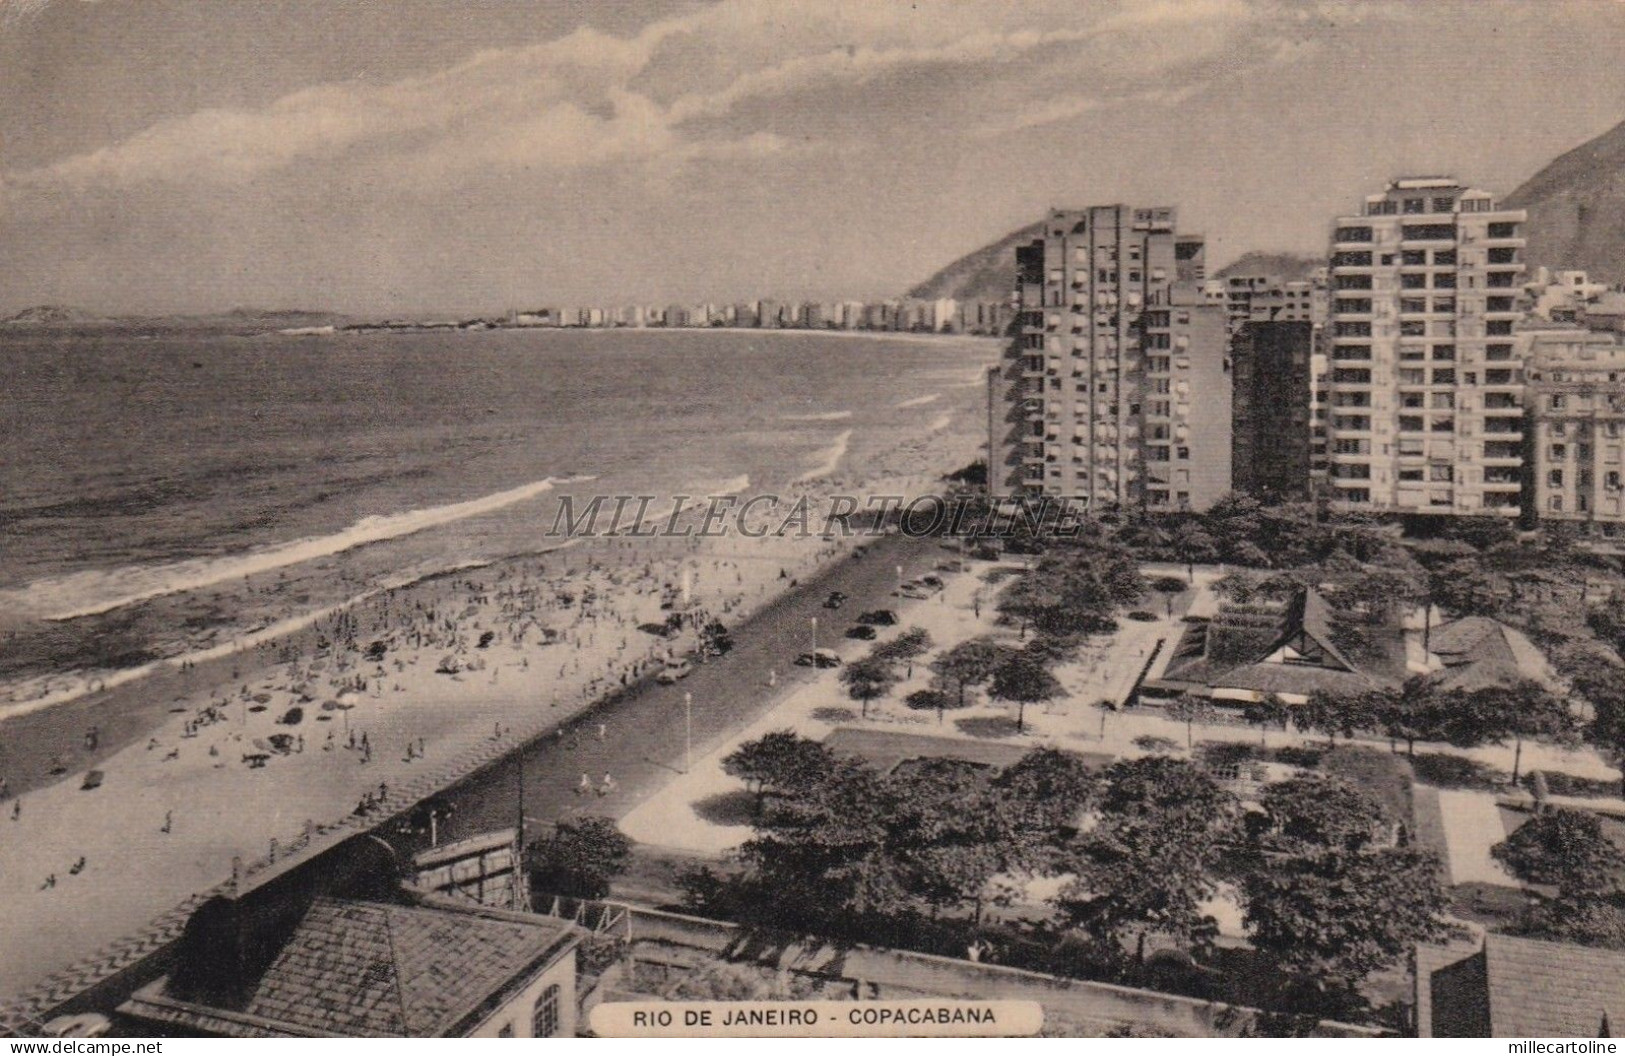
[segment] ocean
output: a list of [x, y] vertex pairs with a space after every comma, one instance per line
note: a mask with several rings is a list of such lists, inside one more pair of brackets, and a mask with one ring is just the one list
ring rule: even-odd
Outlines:
[[[725, 493], [780, 490], [816, 477], [858, 473], [872, 454], [937, 430], [980, 430], [981, 371], [998, 353], [991, 341], [698, 330], [596, 331], [524, 330], [321, 336], [21, 332], [0, 337], [0, 634], [0, 680], [89, 663], [115, 668], [166, 655], [131, 612], [260, 576], [325, 583], [339, 554], [352, 592], [399, 577], [539, 549], [560, 495]], [[85, 646], [85, 627], [95, 631], [97, 650]]]

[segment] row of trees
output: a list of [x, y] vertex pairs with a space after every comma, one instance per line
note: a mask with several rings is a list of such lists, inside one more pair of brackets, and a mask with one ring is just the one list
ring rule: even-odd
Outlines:
[[993, 774], [962, 761], [930, 760], [889, 776], [784, 730], [742, 746], [723, 763], [761, 797], [755, 829], [732, 872], [699, 871], [687, 880], [692, 908], [758, 925], [908, 944], [915, 925], [959, 922], [968, 938], [989, 906], [1020, 898], [1020, 881], [1038, 876], [1067, 877], [1049, 920], [1032, 928], [1047, 948], [1081, 944], [1111, 977], [1133, 981], [1144, 967], [1146, 944], [1153, 936], [1171, 938], [1201, 956], [1218, 931], [1206, 905], [1225, 883], [1234, 887], [1252, 942], [1294, 983], [1281, 1002], [1326, 1013], [1346, 1011], [1365, 975], [1393, 963], [1414, 943], [1442, 935], [1443, 894], [1432, 857], [1392, 843], [1393, 823], [1369, 797], [1343, 782], [1311, 776], [1269, 787], [1262, 814], [1244, 815], [1239, 802], [1198, 765], [1162, 755], [1124, 761], [1093, 773], [1076, 756], [1044, 748]]
[[1353, 696], [1312, 693], [1304, 704], [1288, 709], [1267, 701], [1251, 708], [1249, 721], [1275, 720], [1284, 711], [1299, 729], [1326, 735], [1330, 741], [1362, 734], [1386, 736], [1392, 742], [1405, 741], [1410, 755], [1417, 741], [1437, 741], [1464, 748], [1493, 744], [1511, 744], [1514, 754], [1511, 780], [1516, 784], [1521, 768], [1521, 753], [1525, 739], [1576, 744], [1584, 724], [1567, 699], [1549, 691], [1543, 683], [1526, 679], [1471, 691], [1441, 688], [1429, 677], [1415, 676], [1397, 688], [1377, 688]]

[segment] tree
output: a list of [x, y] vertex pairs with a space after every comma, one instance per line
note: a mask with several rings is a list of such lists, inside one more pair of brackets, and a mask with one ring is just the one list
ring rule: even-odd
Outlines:
[[1380, 805], [1358, 788], [1338, 779], [1316, 776], [1299, 776], [1265, 786], [1260, 803], [1269, 821], [1271, 837], [1290, 850], [1339, 850], [1358, 851], [1368, 846], [1388, 821]]
[[1247, 723], [1260, 727], [1260, 744], [1265, 746], [1268, 726], [1278, 725], [1284, 730], [1292, 716], [1292, 710], [1278, 694], [1270, 693], [1258, 700], [1247, 701], [1244, 705], [1243, 713]]
[[991, 882], [1003, 864], [999, 820], [982, 770], [961, 760], [929, 759], [911, 769], [905, 780], [897, 781], [896, 812], [889, 820], [888, 852], [894, 859], [905, 890], [929, 906], [933, 913], [964, 903], [972, 904], [975, 923], [979, 923]]
[[841, 670], [840, 679], [846, 686], [850, 697], [861, 702], [863, 716], [867, 718], [867, 705], [872, 700], [884, 696], [897, 681], [897, 676], [889, 661], [871, 655], [855, 661]]
[[1157, 755], [1115, 763], [1106, 770], [1094, 827], [1081, 834], [1069, 851], [1075, 879], [1058, 896], [1058, 908], [1071, 924], [1093, 934], [1119, 941], [1134, 939], [1142, 963], [1147, 935], [1160, 932], [1187, 942], [1207, 942], [1216, 934], [1216, 923], [1200, 909], [1216, 888], [1214, 873], [1223, 845], [1232, 836], [1238, 802], [1200, 769], [1185, 761]]
[[1051, 700], [1063, 695], [1065, 691], [1053, 674], [1039, 661], [1023, 651], [1010, 657], [994, 670], [989, 691], [989, 697], [1017, 704], [1018, 710], [1018, 731], [1024, 731], [1024, 715], [1026, 706]]
[[1575, 901], [1609, 895], [1618, 890], [1625, 870], [1625, 853], [1606, 834], [1599, 819], [1592, 813], [1559, 808], [1544, 811], [1523, 824], [1506, 839], [1491, 848], [1491, 854], [1522, 882], [1557, 886], [1561, 899]]
[[895, 638], [877, 645], [871, 652], [872, 656], [886, 661], [901, 662], [907, 664], [905, 678], [912, 678], [913, 662], [932, 648], [933, 642], [929, 632], [922, 627], [914, 626], [904, 631]]
[[[818, 780], [791, 790], [757, 818], [755, 835], [739, 848], [739, 859], [746, 871], [740, 887], [755, 897], [739, 907], [747, 922], [787, 926], [792, 922], [837, 930], [850, 918], [902, 913], [910, 905], [910, 896], [895, 858], [889, 853], [887, 843], [893, 819], [902, 816], [899, 795], [905, 783], [889, 780], [865, 763], [838, 757]], [[785, 891], [798, 892], [793, 902], [785, 902]]]
[[1153, 590], [1163, 595], [1165, 600], [1165, 614], [1171, 616], [1173, 601], [1176, 596], [1185, 592], [1189, 585], [1185, 581], [1176, 576], [1159, 576], [1152, 579], [1150, 585]]
[[1407, 754], [1413, 757], [1415, 740], [1452, 740], [1453, 735], [1459, 736], [1463, 708], [1460, 694], [1441, 691], [1433, 681], [1423, 676], [1415, 676], [1406, 680], [1397, 691], [1385, 689], [1373, 691], [1365, 697], [1364, 709], [1378, 727], [1393, 741], [1401, 739], [1407, 742]]
[[1168, 704], [1165, 710], [1169, 717], [1185, 723], [1187, 730], [1187, 749], [1193, 748], [1193, 727], [1196, 722], [1210, 722], [1217, 714], [1215, 709], [1207, 699], [1191, 694], [1183, 694]]
[[1502, 611], [1512, 595], [1512, 587], [1503, 575], [1486, 568], [1479, 558], [1465, 558], [1448, 562], [1435, 568], [1430, 574], [1430, 593], [1435, 603], [1460, 616], [1495, 616]]
[[743, 743], [721, 761], [724, 773], [744, 781], [756, 793], [758, 810], [769, 791], [784, 794], [812, 785], [831, 769], [834, 760], [822, 744], [787, 729], [768, 733], [753, 741]]
[[925, 688], [908, 693], [903, 703], [912, 710], [934, 710], [938, 713], [939, 724], [943, 721], [945, 710], [959, 706], [955, 698], [938, 688]]
[[1421, 942], [1436, 940], [1446, 934], [1444, 916], [1449, 904], [1440, 881], [1438, 859], [1412, 847], [1360, 851], [1322, 850], [1272, 857], [1241, 880], [1245, 923], [1253, 946], [1327, 990], [1337, 986], [1351, 992], [1368, 973], [1391, 965]]
[[1006, 849], [1009, 866], [1034, 871], [1049, 865], [1067, 837], [1076, 829], [1081, 817], [1098, 794], [1099, 780], [1080, 756], [1051, 748], [1035, 748], [1003, 770], [992, 780], [993, 802], [1002, 815], [1000, 845]]
[[930, 665], [932, 671], [947, 689], [954, 692], [959, 706], [964, 707], [966, 689], [980, 684], [990, 679], [1012, 650], [1008, 647], [987, 638], [973, 638], [960, 643], [938, 655]]
[[1592, 706], [1593, 716], [1583, 729], [1585, 739], [1613, 760], [1615, 767], [1621, 770], [1621, 795], [1625, 797], [1625, 669], [1612, 654], [1604, 650], [1596, 650], [1571, 659], [1565, 667], [1565, 672], [1574, 690]]
[[632, 851], [631, 841], [619, 831], [613, 819], [597, 816], [585, 816], [559, 821], [551, 837], [530, 845], [529, 854], [531, 883], [535, 890], [579, 898], [598, 899], [608, 896], [612, 880], [626, 871]]
[[1190, 520], [1181, 524], [1174, 532], [1172, 546], [1180, 561], [1186, 564], [1189, 581], [1194, 584], [1194, 564], [1199, 563], [1209, 563], [1218, 559], [1220, 551], [1217, 541], [1198, 521]]
[[1516, 785], [1519, 777], [1522, 745], [1525, 739], [1548, 739], [1572, 744], [1582, 727], [1566, 700], [1551, 693], [1539, 681], [1524, 679], [1509, 686], [1492, 686], [1470, 694], [1457, 733], [1463, 737], [1481, 737], [1483, 741], [1502, 742], [1511, 739], [1515, 743], [1511, 782]]
[[1340, 734], [1351, 740], [1355, 734], [1371, 728], [1376, 718], [1372, 710], [1372, 699], [1365, 695], [1343, 695], [1326, 693], [1318, 690], [1310, 693], [1305, 703], [1296, 707], [1293, 713], [1293, 723], [1301, 729], [1326, 734], [1330, 746], [1335, 746], [1336, 737]]

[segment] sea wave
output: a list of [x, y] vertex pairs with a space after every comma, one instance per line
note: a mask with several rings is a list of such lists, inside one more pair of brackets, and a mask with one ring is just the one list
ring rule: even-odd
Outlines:
[[895, 409], [904, 409], [922, 406], [930, 404], [940, 399], [941, 393], [933, 393], [905, 400], [894, 405]]
[[[12, 682], [0, 688], [0, 721], [60, 705], [188, 663], [195, 665], [253, 649], [262, 644], [274, 642], [360, 604], [384, 592], [402, 589], [460, 572], [490, 566], [493, 561], [477, 560], [407, 572], [385, 579], [377, 587], [334, 604], [292, 616], [235, 635], [217, 645], [115, 671], [79, 670]], [[556, 546], [534, 551], [525, 556], [540, 556], [570, 548], [580, 541], [572, 539]]]
[[953, 418], [952, 414], [943, 414], [934, 419], [928, 428], [929, 432], [935, 433], [946, 429], [951, 425]]
[[847, 452], [853, 432], [849, 429], [839, 434], [832, 445], [819, 452], [819, 461], [806, 472], [794, 479], [796, 483], [807, 482], [830, 476], [836, 472]]
[[851, 419], [853, 412], [849, 410], [799, 414], [790, 414], [782, 416], [782, 420], [788, 421], [807, 422], [838, 421]]
[[751, 486], [751, 479], [748, 474], [742, 474], [738, 476], [716, 484], [707, 486], [697, 492], [708, 498], [712, 497], [733, 496], [741, 494]]
[[353, 548], [410, 535], [420, 531], [488, 513], [541, 496], [558, 485], [588, 481], [591, 477], [549, 478], [466, 501], [363, 518], [330, 535], [303, 538], [244, 553], [186, 560], [169, 564], [82, 572], [40, 581], [14, 591], [0, 592], [0, 603], [18, 612], [53, 621], [63, 621], [110, 611], [161, 596], [188, 591], [337, 554]]

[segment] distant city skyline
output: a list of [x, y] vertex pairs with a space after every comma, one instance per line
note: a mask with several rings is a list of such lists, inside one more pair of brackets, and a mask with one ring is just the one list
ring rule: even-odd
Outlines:
[[1328, 217], [1348, 212], [1371, 187], [1401, 173], [1441, 172], [1504, 195], [1554, 157], [1625, 119], [1625, 22], [1616, 3], [1350, 3], [1285, 0], [910, 3], [875, 0], [668, 2], [589, 6], [563, 0], [424, 0], [409, 7], [280, 0], [246, 4], [0, 0], [0, 138], [0, 314], [47, 302], [106, 312], [201, 312], [239, 305], [324, 309], [354, 314], [491, 313], [550, 304], [679, 303], [766, 296], [819, 301], [895, 297], [948, 262], [1055, 207], [1119, 200], [1178, 205], [1183, 225], [1206, 236], [1210, 268], [1253, 250], [1325, 253]]

